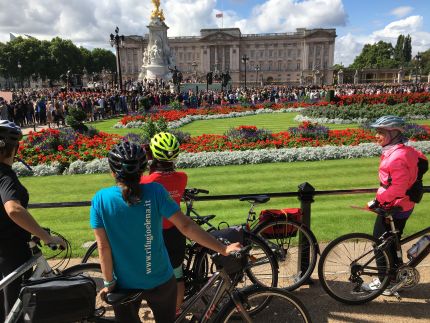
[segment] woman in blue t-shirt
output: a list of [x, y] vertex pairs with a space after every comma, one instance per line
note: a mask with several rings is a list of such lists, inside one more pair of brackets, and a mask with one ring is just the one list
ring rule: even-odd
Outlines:
[[176, 292], [176, 282], [162, 236], [162, 217], [167, 218], [186, 236], [204, 246], [227, 256], [231, 252], [240, 249], [240, 245], [236, 243], [226, 246], [215, 239], [182, 213], [177, 203], [171, 198], [169, 193], [159, 183], [139, 184], [140, 177], [147, 165], [146, 153], [142, 147], [133, 143], [124, 142], [117, 145], [109, 152], [108, 161], [117, 185], [98, 191], [92, 201], [90, 216], [91, 226], [94, 230], [97, 241], [100, 261], [105, 287], [102, 291], [102, 295], [117, 288], [130, 289], [140, 289], [144, 291], [141, 298], [136, 301], [114, 307], [115, 314], [117, 321], [126, 323], [140, 322], [138, 313], [141, 301], [145, 299], [152, 310], [156, 321], [166, 323], [173, 322], [175, 318]]

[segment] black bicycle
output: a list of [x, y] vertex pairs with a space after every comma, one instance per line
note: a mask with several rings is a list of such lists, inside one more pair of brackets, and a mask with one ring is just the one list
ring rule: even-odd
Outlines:
[[[266, 245], [268, 245], [275, 255], [279, 270], [277, 283], [277, 287], [284, 288], [291, 291], [306, 283], [315, 268], [319, 249], [317, 239], [310, 229], [296, 216], [300, 213], [298, 209], [273, 210], [264, 210], [264, 216], [259, 217], [255, 211], [256, 205], [267, 203], [270, 199], [268, 195], [243, 196], [239, 201], [246, 201], [250, 203], [250, 208], [247, 215], [246, 222], [242, 225], [250, 234], [253, 237], [257, 236], [263, 239]], [[186, 204], [186, 214], [192, 218], [201, 226], [206, 226], [207, 230], [211, 231], [226, 227], [230, 227], [228, 223], [222, 222], [216, 227], [209, 223], [216, 215], [211, 215], [201, 216], [194, 207], [194, 201], [199, 194], [207, 194], [210, 192], [204, 189], [193, 188], [185, 190], [183, 198]], [[270, 261], [270, 257], [266, 260]]]
[[[348, 304], [361, 304], [371, 301], [383, 293], [391, 282], [395, 281], [394, 285], [388, 290], [389, 294], [395, 295], [400, 299], [397, 290], [404, 288], [412, 288], [419, 283], [420, 276], [416, 267], [430, 252], [430, 244], [424, 247], [416, 254], [408, 252], [408, 260], [404, 262], [402, 248], [408, 243], [423, 236], [430, 231], [430, 227], [399, 240], [392, 215], [399, 210], [394, 208], [387, 210], [379, 208], [373, 211], [385, 219], [390, 225], [390, 230], [378, 238], [364, 233], [352, 233], [339, 237], [328, 244], [321, 256], [318, 268], [319, 279], [324, 289], [330, 296], [339, 301]], [[394, 247], [396, 251], [395, 260], [389, 251]], [[370, 285], [373, 288], [365, 288]]]
[[[276, 288], [253, 286], [240, 290], [235, 287], [246, 271], [245, 260], [249, 255], [252, 246], [248, 246], [226, 257], [213, 253], [210, 257], [218, 269], [198, 292], [184, 302], [181, 308], [181, 312], [177, 317], [176, 322], [248, 322], [311, 322], [310, 315], [301, 301], [289, 292]], [[131, 301], [140, 296], [138, 291], [120, 291], [108, 294], [106, 301], [112, 305]], [[228, 263], [234, 262], [238, 265], [230, 268], [228, 272], [224, 266]]]

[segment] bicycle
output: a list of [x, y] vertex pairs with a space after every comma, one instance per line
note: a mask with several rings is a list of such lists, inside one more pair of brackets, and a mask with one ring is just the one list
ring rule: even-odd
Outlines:
[[[228, 272], [222, 267], [223, 263], [223, 258], [218, 254], [212, 254], [211, 259], [220, 269], [213, 274], [199, 292], [194, 295], [185, 301], [175, 322], [199, 322], [203, 323], [208, 322], [283, 322], [311, 322], [310, 316], [307, 310], [301, 301], [296, 297], [287, 291], [276, 288], [251, 286], [243, 290], [239, 290], [235, 287], [240, 276], [244, 274], [245, 267], [238, 268], [236, 272]], [[140, 295], [139, 291], [121, 290], [108, 294], [106, 299], [107, 303], [113, 305], [128, 302], [133, 300]], [[251, 245], [243, 248], [239, 251], [230, 255], [238, 259], [248, 257]], [[215, 288], [215, 293], [210, 297], [208, 301], [205, 295]], [[197, 303], [204, 298], [205, 305], [203, 308]], [[196, 308], [201, 310], [196, 314]], [[266, 305], [261, 306], [262, 302]]]
[[[244, 230], [243, 244], [252, 246], [251, 256], [245, 270], [246, 276], [243, 277], [242, 286], [247, 284], [246, 277], [248, 277], [252, 284], [259, 284], [263, 286], [276, 287], [278, 282], [278, 265], [275, 256], [270, 248], [262, 238], [251, 232]], [[211, 273], [214, 272], [213, 267], [208, 258], [208, 249], [202, 247], [194, 242], [188, 241], [186, 248], [186, 254], [184, 264], [184, 276], [186, 287], [186, 295], [193, 295], [206, 281]], [[208, 222], [216, 216], [214, 215], [202, 217], [192, 208], [195, 195], [207, 191], [194, 189], [187, 189], [184, 195], [184, 199], [187, 207], [186, 215], [190, 216], [197, 224], [201, 226], [208, 225], [207, 231], [211, 232], [219, 230]], [[83, 264], [97, 256], [97, 244], [95, 241], [87, 251], [82, 260]]]
[[[271, 198], [266, 195], [255, 195], [251, 196], [245, 196], [239, 199], [241, 201], [246, 201], [250, 203], [250, 207], [244, 227], [247, 231], [262, 238], [268, 244], [270, 248], [275, 254], [279, 269], [277, 286], [291, 291], [296, 289], [307, 282], [313, 271], [316, 265], [317, 255], [320, 253], [318, 243], [315, 236], [309, 228], [301, 222], [294, 219], [288, 213], [282, 216], [272, 213], [271, 216], [263, 220], [258, 218], [255, 210], [256, 205], [267, 203]], [[193, 206], [197, 195], [201, 193], [206, 195], [210, 191], [194, 188], [185, 190], [184, 196], [184, 200], [186, 204], [186, 214], [192, 217], [200, 226], [205, 224], [209, 227], [209, 231], [218, 229], [209, 223], [216, 215], [200, 216]], [[222, 222], [220, 224], [224, 224], [228, 227], [228, 223]]]
[[[251, 246], [249, 261], [246, 266], [245, 271], [246, 275], [242, 277], [241, 286], [247, 285], [247, 276], [251, 283], [269, 287], [276, 287], [278, 282], [278, 266], [275, 255], [265, 241], [254, 233], [247, 230], [241, 230], [243, 234], [243, 245], [247, 246]], [[189, 288], [198, 290], [207, 279], [210, 274], [214, 272], [213, 267], [207, 256], [210, 251], [195, 243], [189, 241], [186, 248], [186, 258], [184, 264], [184, 274], [186, 285], [186, 292]], [[184, 193], [183, 199], [186, 205], [186, 215], [193, 219], [199, 226], [207, 226], [206, 231], [212, 233], [222, 229], [235, 228], [244, 229], [240, 227], [230, 227], [227, 223], [223, 222], [216, 227], [209, 222], [217, 216], [214, 215], [200, 216], [194, 207], [194, 201], [196, 196], [200, 193], [209, 194], [207, 190], [193, 188], [191, 189], [186, 189]], [[225, 227], [221, 227], [224, 223]]]
[[[62, 250], [52, 258], [57, 256], [64, 251], [64, 257], [57, 263], [51, 267], [48, 263], [49, 258], [45, 258], [40, 249], [41, 245], [39, 238], [34, 236], [30, 239], [29, 246], [31, 251], [32, 257], [19, 267], [0, 281], [0, 290], [2, 290], [17, 279], [19, 279], [29, 271], [33, 269], [30, 277], [25, 282], [33, 282], [42, 278], [69, 277], [81, 274], [91, 277], [96, 285], [96, 292], [100, 291], [103, 285], [103, 281], [101, 275], [99, 281], [94, 277], [92, 264], [78, 265], [70, 267], [64, 270], [59, 269], [67, 266], [71, 257], [71, 252], [70, 243], [62, 236], [48, 229], [44, 229], [50, 233], [61, 237], [65, 241], [67, 246], [65, 250]], [[19, 297], [14, 304], [4, 323], [14, 323], [18, 321], [23, 314], [24, 301]], [[97, 304], [91, 317], [82, 318], [82, 322], [113, 322], [102, 317], [105, 311], [103, 307], [98, 307]], [[57, 246], [51, 244], [47, 246], [53, 250], [57, 250]], [[99, 269], [97, 272], [101, 272]]]
[[[390, 288], [389, 292], [400, 300], [398, 289], [415, 287], [419, 282], [420, 275], [416, 267], [430, 252], [430, 244], [418, 256], [412, 257], [403, 263], [402, 246], [430, 232], [429, 227], [399, 240], [392, 216], [399, 208], [386, 209], [378, 208], [373, 211], [379, 216], [384, 217], [390, 225], [390, 230], [386, 232], [379, 238], [363, 233], [350, 233], [337, 238], [327, 245], [320, 258], [318, 269], [319, 278], [323, 288], [329, 295], [338, 301], [352, 305], [366, 303], [380, 296], [387, 288], [393, 279], [397, 282]], [[365, 291], [361, 285], [371, 283], [375, 278], [379, 279], [380, 286], [370, 291]], [[397, 251], [394, 260], [388, 250], [394, 246]]]

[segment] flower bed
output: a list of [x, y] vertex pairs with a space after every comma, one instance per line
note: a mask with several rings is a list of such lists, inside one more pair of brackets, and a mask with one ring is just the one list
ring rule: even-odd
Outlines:
[[67, 166], [76, 160], [89, 161], [106, 157], [111, 147], [117, 143], [122, 137], [114, 134], [109, 134], [101, 132], [91, 137], [77, 133], [71, 129], [58, 130], [50, 129], [45, 129], [39, 132], [31, 132], [20, 144], [17, 156], [23, 160], [29, 165], [50, 164], [56, 162], [60, 165]]
[[142, 115], [126, 116], [119, 121], [115, 126], [117, 128], [140, 128], [150, 118], [156, 121], [162, 118], [168, 122], [171, 129], [180, 127], [196, 120], [202, 120], [224, 118], [231, 118], [264, 113], [275, 113], [296, 112], [304, 110], [303, 115], [318, 121], [326, 120], [330, 123], [349, 123], [365, 121], [372, 118], [374, 119], [384, 114], [394, 114], [402, 116], [412, 116], [409, 118], [417, 118], [421, 119], [426, 118], [430, 115], [430, 102], [430, 93], [425, 92], [423, 93], [397, 94], [387, 94], [365, 95], [363, 94], [339, 97], [335, 102], [320, 101], [315, 103], [300, 102], [268, 103], [253, 105], [220, 106], [205, 108], [177, 110], [173, 109], [169, 110], [161, 110], [149, 115]]
[[394, 105], [378, 104], [374, 105], [364, 104], [352, 104], [348, 106], [342, 106], [330, 105], [325, 107], [317, 106], [310, 107], [301, 111], [301, 115], [310, 119], [324, 123], [351, 123], [372, 121], [384, 115], [395, 115], [403, 117], [407, 119], [426, 119], [430, 117], [430, 103], [420, 103], [414, 104], [402, 103]]
[[[381, 155], [381, 147], [373, 143], [366, 143], [355, 146], [332, 146], [314, 147], [271, 149], [236, 151], [232, 152], [228, 151], [214, 152], [186, 153], [181, 153], [177, 161], [177, 167], [182, 168], [193, 168], [215, 166], [238, 165], [283, 162], [310, 161], [315, 161], [335, 159], [344, 159], [368, 157], [373, 157]], [[19, 176], [39, 176], [69, 174], [84, 174], [105, 173], [109, 172], [109, 166], [106, 158], [102, 159], [96, 159], [90, 162], [84, 162], [79, 160], [74, 162], [66, 169], [62, 169], [58, 163], [54, 163], [50, 165], [45, 164], [34, 166], [31, 172], [20, 163], [14, 163], [13, 168]], [[430, 153], [430, 141], [423, 141], [419, 142], [412, 142], [411, 145], [426, 154]]]

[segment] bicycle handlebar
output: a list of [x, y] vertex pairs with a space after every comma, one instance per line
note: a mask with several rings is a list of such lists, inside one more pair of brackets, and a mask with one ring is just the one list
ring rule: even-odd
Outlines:
[[209, 191], [207, 190], [196, 188], [186, 188], [184, 191], [184, 198], [193, 198], [197, 195], [201, 193], [204, 194], [209, 194]]

